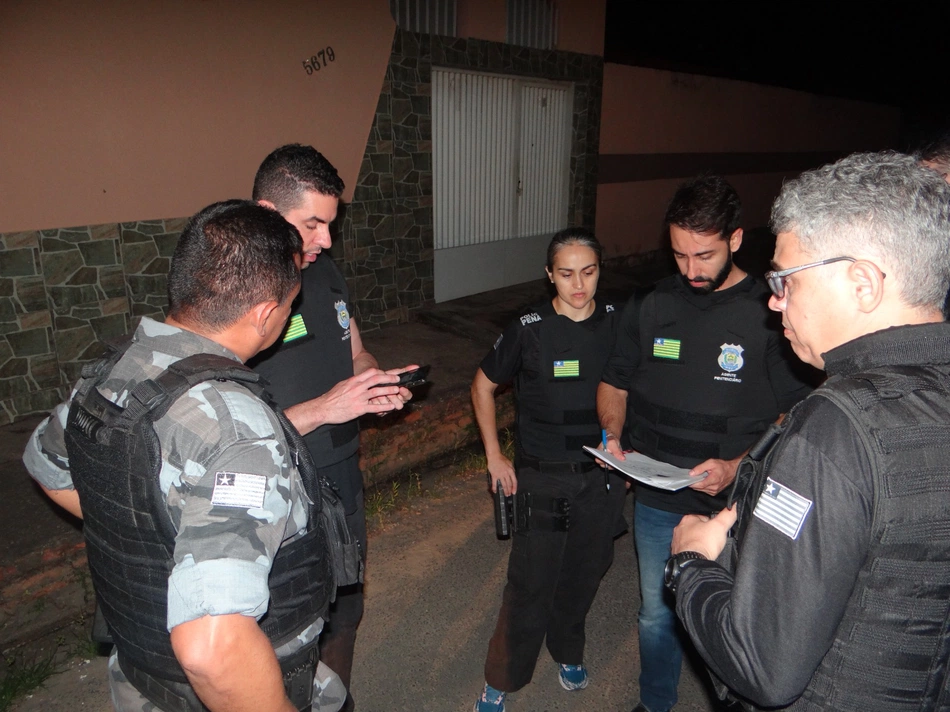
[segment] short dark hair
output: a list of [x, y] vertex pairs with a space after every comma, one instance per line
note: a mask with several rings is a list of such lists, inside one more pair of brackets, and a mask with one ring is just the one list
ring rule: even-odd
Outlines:
[[232, 325], [258, 304], [272, 300], [283, 303], [300, 281], [298, 261], [302, 248], [300, 233], [277, 212], [249, 200], [229, 200], [210, 205], [192, 217], [182, 232], [172, 259], [168, 279], [169, 315], [175, 319], [217, 331]]
[[599, 266], [602, 259], [603, 248], [591, 230], [581, 227], [570, 227], [560, 231], [554, 235], [547, 250], [546, 264], [547, 270], [552, 270], [555, 256], [562, 248], [571, 245], [579, 245], [588, 247], [594, 251]]
[[320, 153], [314, 147], [297, 144], [289, 144], [276, 149], [266, 157], [259, 168], [255, 177], [252, 195], [253, 200], [258, 201], [264, 200], [273, 204], [280, 213], [285, 214], [299, 205], [307, 192], [315, 192], [340, 199], [345, 187], [335, 167]]
[[668, 207], [665, 217], [665, 227], [675, 226], [701, 235], [719, 234], [722, 239], [728, 239], [740, 227], [741, 213], [741, 204], [738, 194], [732, 186], [719, 175], [703, 174], [687, 181], [679, 186]]
[[929, 161], [950, 164], [950, 128], [936, 135], [932, 136], [921, 144], [915, 152], [917, 159], [921, 161]]

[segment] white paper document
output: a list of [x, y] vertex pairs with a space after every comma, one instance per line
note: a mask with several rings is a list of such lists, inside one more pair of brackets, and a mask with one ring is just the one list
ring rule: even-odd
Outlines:
[[651, 486], [670, 491], [675, 491], [686, 487], [705, 478], [709, 473], [705, 473], [693, 477], [689, 476], [689, 469], [677, 467], [634, 452], [625, 453], [625, 460], [619, 460], [608, 452], [584, 445], [584, 450], [598, 459], [610, 465], [620, 473], [632, 479]]

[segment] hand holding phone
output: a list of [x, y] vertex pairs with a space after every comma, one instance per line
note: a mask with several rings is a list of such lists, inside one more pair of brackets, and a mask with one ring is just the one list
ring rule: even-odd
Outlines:
[[383, 384], [386, 385], [396, 385], [401, 387], [412, 388], [427, 383], [427, 376], [430, 369], [430, 365], [424, 365], [414, 370], [401, 373], [399, 376], [399, 381], [395, 384]]

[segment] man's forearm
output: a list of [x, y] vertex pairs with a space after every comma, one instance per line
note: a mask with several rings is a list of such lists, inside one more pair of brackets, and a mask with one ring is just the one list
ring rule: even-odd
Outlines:
[[767, 624], [751, 628], [735, 621], [733, 608], [734, 580], [732, 575], [714, 561], [701, 561], [683, 569], [677, 586], [676, 612], [701, 656], [715, 675], [733, 691], [760, 706], [784, 707], [792, 703], [804, 689], [814, 669], [800, 670], [791, 651], [784, 653], [782, 636], [774, 633]]
[[350, 328], [351, 334], [350, 344], [353, 363], [354, 375], [358, 375], [371, 368], [378, 368], [378, 363], [374, 356], [364, 348], [361, 335], [355, 320], [351, 320]]
[[625, 422], [627, 397], [627, 390], [618, 389], [602, 381], [598, 387], [596, 400], [598, 417], [602, 428], [610, 435], [620, 439]]
[[378, 368], [378, 363], [375, 357], [370, 352], [363, 350], [353, 358], [353, 363], [354, 375], [357, 375], [371, 368]]
[[305, 435], [311, 432], [317, 428], [327, 423], [325, 409], [321, 407], [321, 396], [295, 405], [285, 409], [285, 414], [300, 434]]
[[53, 502], [79, 519], [83, 518], [78, 492], [75, 490], [60, 490], [50, 489], [42, 485], [40, 486], [46, 494]]
[[171, 640], [174, 652], [199, 698], [213, 712], [294, 712], [295, 708], [285, 694], [280, 667], [270, 642], [261, 630], [254, 618], [236, 614], [219, 616], [206, 616], [177, 626], [171, 630]]

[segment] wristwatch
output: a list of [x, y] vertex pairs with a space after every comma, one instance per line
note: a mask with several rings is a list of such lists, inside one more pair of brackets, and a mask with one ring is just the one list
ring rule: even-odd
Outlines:
[[693, 561], [702, 560], [707, 560], [707, 557], [700, 553], [693, 551], [684, 551], [670, 557], [665, 565], [664, 578], [665, 585], [671, 592], [675, 594], [678, 580], [683, 569]]

